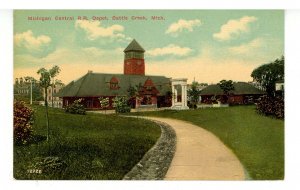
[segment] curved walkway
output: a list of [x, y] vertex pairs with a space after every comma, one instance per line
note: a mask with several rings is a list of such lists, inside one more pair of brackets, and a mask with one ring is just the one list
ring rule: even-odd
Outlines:
[[231, 150], [226, 147], [215, 135], [197, 126], [190, 123], [175, 119], [151, 117], [144, 117], [144, 118], [167, 123], [176, 131], [177, 141], [175, 154], [170, 166], [164, 179], [167, 180], [245, 180], [246, 177], [243, 166]]

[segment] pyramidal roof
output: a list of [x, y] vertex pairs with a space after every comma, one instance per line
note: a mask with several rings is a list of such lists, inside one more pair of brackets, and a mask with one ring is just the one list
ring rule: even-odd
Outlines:
[[138, 42], [134, 39], [133, 39], [131, 43], [128, 45], [124, 51], [124, 52], [135, 51], [145, 52], [145, 51]]

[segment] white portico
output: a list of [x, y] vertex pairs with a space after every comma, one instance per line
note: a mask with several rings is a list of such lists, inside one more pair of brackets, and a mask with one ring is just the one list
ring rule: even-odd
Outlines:
[[[172, 100], [172, 105], [171, 109], [184, 110], [190, 108], [187, 105], [187, 79], [183, 78], [178, 78], [180, 79], [171, 79], [172, 89], [172, 95], [173, 93]], [[178, 98], [178, 87], [181, 91], [181, 98], [179, 101]]]

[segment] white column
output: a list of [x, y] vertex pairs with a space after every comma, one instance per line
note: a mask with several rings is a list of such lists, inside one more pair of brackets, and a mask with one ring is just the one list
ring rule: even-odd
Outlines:
[[180, 109], [184, 110], [185, 109], [190, 109], [187, 106], [187, 91], [186, 93], [187, 87], [187, 83], [186, 85], [187, 79], [183, 78], [179, 78], [181, 79], [172, 79], [172, 93], [173, 91], [174, 95], [177, 95], [177, 91], [175, 87], [176, 85], [180, 85], [181, 89], [181, 101], [180, 103], [176, 101], [178, 96], [172, 97], [172, 108], [170, 109]]
[[185, 83], [184, 88], [184, 92], [185, 98], [184, 105], [186, 108], [187, 104], [187, 87]]

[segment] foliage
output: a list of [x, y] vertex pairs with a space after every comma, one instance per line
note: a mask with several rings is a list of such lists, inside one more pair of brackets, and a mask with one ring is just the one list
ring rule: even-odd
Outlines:
[[268, 64], [265, 64], [253, 70], [251, 77], [253, 77], [254, 81], [258, 82], [266, 91], [269, 97], [270, 96], [274, 96], [275, 94], [275, 85], [276, 81], [280, 80], [284, 80], [284, 56], [282, 56], [281, 59], [277, 59], [274, 61]]
[[232, 150], [242, 163], [251, 179], [260, 180], [278, 180], [284, 178], [284, 122], [281, 120], [263, 116], [256, 113], [255, 106], [236, 106], [216, 109], [212, 108], [201, 109], [180, 111], [167, 110], [158, 112], [143, 112], [138, 114], [148, 115], [146, 116], [164, 117], [178, 119], [190, 122], [213, 133], [215, 135], [227, 146]]
[[128, 92], [130, 97], [136, 97], [138, 95], [138, 91], [140, 87], [139, 85], [133, 86], [130, 85], [127, 91]]
[[52, 105], [51, 103], [52, 107], [54, 105], [53, 98], [53, 93], [55, 85], [60, 85], [58, 84], [62, 82], [59, 80], [54, 80], [54, 76], [55, 78], [60, 72], [61, 71], [59, 67], [55, 65], [55, 66], [52, 67], [49, 71], [51, 79], [51, 91], [52, 95], [51, 97]]
[[[14, 85], [14, 93], [19, 95], [17, 97], [16, 94], [14, 98], [20, 101], [30, 102], [30, 94], [31, 82], [32, 84], [32, 100], [35, 101], [39, 101], [43, 100], [43, 97], [41, 89], [38, 82], [35, 78], [29, 76], [18, 78], [17, 78]], [[20, 88], [24, 89], [24, 87], [27, 88], [29, 93], [27, 94], [18, 94], [18, 89]]]
[[233, 81], [231, 80], [221, 80], [218, 84], [221, 89], [222, 89], [225, 96], [225, 98], [224, 96], [225, 100], [223, 98], [221, 101], [225, 103], [229, 102], [228, 101], [228, 96], [231, 90], [232, 92], [234, 89]]
[[191, 86], [191, 89], [188, 90], [187, 94], [190, 100], [190, 105], [192, 108], [196, 108], [197, 106], [195, 105], [199, 102], [200, 90], [198, 89], [199, 83], [197, 82], [193, 82]]
[[31, 139], [33, 130], [31, 125], [33, 121], [33, 113], [34, 113], [32, 109], [26, 106], [24, 102], [20, 102], [18, 101], [14, 103], [14, 143], [18, 145], [25, 144], [27, 144], [30, 139]]
[[109, 98], [107, 97], [108, 98], [100, 97], [99, 100], [100, 106], [101, 108], [106, 110], [109, 106]]
[[[40, 74], [40, 80], [39, 82], [41, 83], [39, 83], [41, 87], [44, 87], [42, 88], [46, 89], [45, 92], [47, 95], [47, 89], [50, 85], [51, 87], [51, 78], [50, 80], [51, 75], [50, 75], [49, 71], [48, 71], [44, 68], [42, 68], [38, 70], [37, 73], [38, 74]], [[47, 99], [46, 97], [45, 100], [45, 104], [46, 106]]]
[[[100, 107], [105, 110], [105, 114], [106, 114], [106, 110], [109, 106], [110, 105], [109, 102], [109, 98], [107, 97], [108, 98], [100, 97], [99, 99]], [[104, 119], [104, 126], [106, 126], [106, 119]]]
[[[49, 115], [51, 126], [51, 132], [52, 136], [50, 144], [51, 159], [46, 159], [48, 156], [48, 146], [46, 142], [42, 141], [31, 146], [14, 146], [14, 161], [14, 175], [15, 179], [48, 180], [121, 180], [125, 174], [129, 172], [135, 164], [139, 162], [147, 151], [155, 144], [160, 135], [160, 127], [154, 123], [146, 120], [140, 119], [120, 117], [114, 114], [108, 115], [89, 113], [82, 115], [66, 114], [63, 109], [53, 108], [49, 108]], [[36, 134], [44, 136], [47, 132], [44, 126], [44, 107], [40, 106], [33, 106], [35, 113], [35, 121], [33, 125]], [[46, 170], [36, 174], [26, 172], [30, 169], [42, 169], [46, 167]], [[104, 118], [109, 125], [105, 126], [103, 122]], [[45, 164], [49, 162], [52, 164]]]
[[128, 104], [128, 99], [127, 97], [119, 96], [121, 97], [116, 96], [113, 100], [113, 106], [115, 109], [116, 113], [127, 113], [131, 111], [131, 107]]
[[140, 87], [141, 89], [141, 84], [133, 86], [130, 85], [128, 89], [127, 90], [128, 94], [129, 92], [129, 100], [128, 100], [130, 104], [131, 108], [133, 108], [137, 105], [135, 105], [139, 98], [138, 99], [139, 91]]
[[65, 110], [67, 113], [76, 114], [85, 115], [86, 113], [86, 111], [84, 105], [82, 105], [82, 101], [83, 99], [81, 98], [79, 99], [74, 101], [71, 105], [67, 106]]
[[[48, 109], [48, 87], [51, 86], [51, 78], [55, 77], [60, 71], [59, 67], [57, 66], [53, 66], [49, 71], [44, 68], [40, 68], [37, 72], [37, 74], [40, 74], [40, 79], [39, 83], [42, 88], [44, 88], [45, 97], [44, 98], [45, 104], [46, 120], [47, 132], [48, 130], [47, 137], [47, 142], [49, 139], [49, 126]], [[53, 88], [52, 91], [53, 93]], [[53, 103], [52, 104], [53, 106]]]
[[233, 81], [231, 80], [221, 80], [218, 84], [221, 89], [222, 89], [224, 94], [227, 95], [228, 95], [230, 91], [234, 90]]
[[32, 97], [33, 101], [42, 101], [43, 99], [43, 95], [41, 89], [37, 83], [34, 83], [32, 86]]
[[268, 96], [264, 96], [262, 97], [261, 97], [258, 103], [256, 108], [259, 113], [268, 116], [273, 116], [280, 119], [284, 119], [284, 98], [280, 96], [272, 97]]

